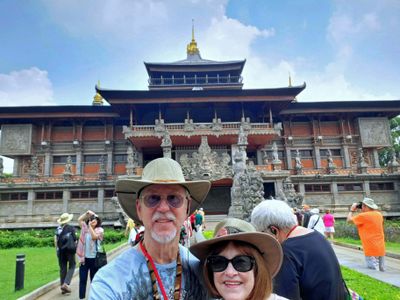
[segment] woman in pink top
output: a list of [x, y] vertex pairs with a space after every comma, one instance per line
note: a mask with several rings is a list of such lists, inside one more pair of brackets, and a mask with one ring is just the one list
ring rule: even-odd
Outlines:
[[325, 213], [326, 214], [322, 217], [325, 227], [325, 236], [328, 238], [333, 239], [333, 235], [335, 231], [334, 229], [334, 225], [335, 221], [334, 217], [330, 212], [330, 210], [326, 210]]

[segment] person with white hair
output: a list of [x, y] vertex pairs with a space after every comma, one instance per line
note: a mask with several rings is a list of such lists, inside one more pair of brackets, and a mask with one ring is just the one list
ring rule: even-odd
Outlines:
[[320, 217], [318, 208], [314, 208], [310, 210], [311, 214], [307, 228], [313, 229], [325, 236], [325, 226], [322, 218]]
[[329, 300], [346, 299], [347, 293], [343, 280], [339, 264], [335, 254], [329, 242], [319, 233], [313, 230], [298, 225], [296, 218], [291, 209], [284, 201], [278, 200], [264, 200], [253, 209], [251, 216], [251, 222], [256, 228], [260, 232], [272, 233], [282, 246], [284, 256], [281, 268], [274, 280], [273, 292], [289, 299], [305, 299], [312, 300], [320, 299]]

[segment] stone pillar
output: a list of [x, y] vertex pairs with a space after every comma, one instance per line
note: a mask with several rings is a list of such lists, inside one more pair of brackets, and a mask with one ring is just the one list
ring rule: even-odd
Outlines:
[[13, 166], [13, 176], [18, 176], [20, 175], [19, 170], [20, 163], [20, 159], [21, 158], [17, 157], [14, 159]]
[[63, 212], [69, 212], [69, 204], [68, 206], [70, 199], [70, 190], [68, 189], [64, 189], [63, 192], [63, 197], [62, 199], [63, 203], [62, 207]]
[[344, 160], [344, 167], [347, 168], [351, 168], [350, 156], [349, 155], [349, 147], [346, 145], [342, 145], [342, 152]]
[[369, 181], [365, 180], [364, 182], [363, 180], [363, 185], [364, 195], [368, 197], [370, 197], [370, 190]]
[[305, 194], [305, 187], [304, 183], [299, 183], [298, 189], [299, 187], [299, 193], [303, 194], [304, 196]]
[[107, 164], [106, 169], [107, 175], [112, 175], [113, 173], [113, 154], [112, 150], [107, 152]]
[[76, 175], [81, 175], [83, 174], [82, 165], [82, 152], [81, 150], [77, 150], [76, 155]]
[[291, 151], [291, 147], [285, 146], [286, 161], [287, 169], [289, 170], [293, 168], [292, 163]]
[[331, 185], [332, 191], [332, 205], [336, 205], [337, 204], [337, 200], [340, 198], [339, 195], [338, 191], [337, 182], [335, 181], [333, 181]]
[[33, 203], [35, 199], [35, 194], [34, 190], [28, 190], [27, 208], [26, 215], [31, 216], [33, 215]]
[[379, 157], [378, 151], [375, 147], [372, 151], [373, 155], [374, 167], [376, 168], [380, 168]]
[[314, 145], [314, 151], [316, 167], [317, 169], [321, 169], [321, 161], [320, 150], [319, 152], [320, 147], [316, 145]]
[[44, 176], [50, 176], [51, 174], [51, 155], [50, 150], [48, 150], [45, 152], [44, 165]]
[[98, 188], [98, 197], [97, 206], [98, 204], [97, 211], [95, 212], [104, 213], [104, 188]]

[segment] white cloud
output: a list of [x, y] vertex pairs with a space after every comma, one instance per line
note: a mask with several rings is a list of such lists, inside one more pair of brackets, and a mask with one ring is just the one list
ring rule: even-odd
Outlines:
[[52, 85], [49, 79], [46, 71], [41, 70], [36, 67], [12, 72], [8, 74], [0, 74], [0, 106], [20, 106], [43, 105], [54, 105], [53, 96]]

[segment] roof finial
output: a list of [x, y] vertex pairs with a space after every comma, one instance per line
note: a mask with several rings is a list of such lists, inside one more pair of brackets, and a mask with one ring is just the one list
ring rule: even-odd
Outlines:
[[289, 71], [289, 87], [292, 87], [291, 75]]
[[[103, 98], [97, 91], [95, 95], [93, 98], [92, 106], [93, 105], [98, 105], [96, 106], [103, 105]], [[100, 81], [99, 79], [97, 86], [99, 89], [100, 85]]]
[[194, 37], [194, 19], [192, 19], [192, 38], [191, 42], [187, 45], [187, 55], [193, 55], [197, 54], [200, 55], [198, 47], [197, 49], [197, 44]]

